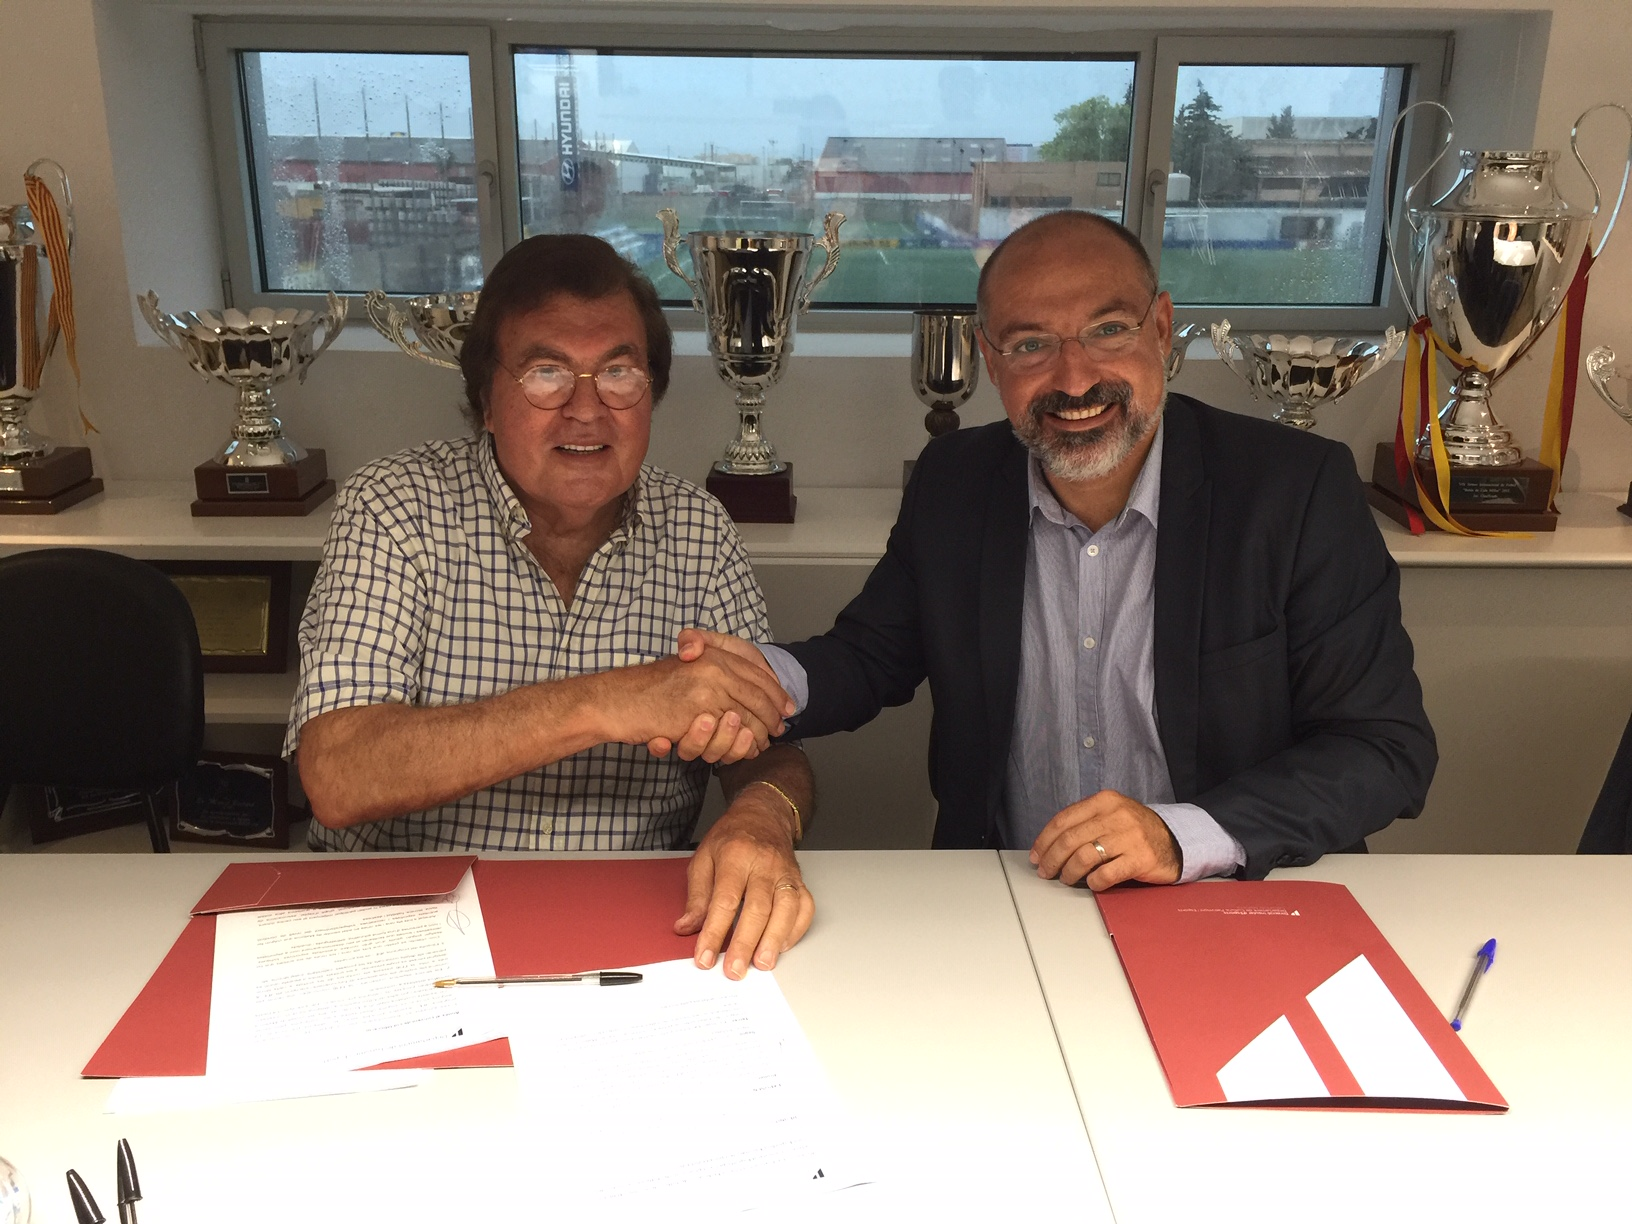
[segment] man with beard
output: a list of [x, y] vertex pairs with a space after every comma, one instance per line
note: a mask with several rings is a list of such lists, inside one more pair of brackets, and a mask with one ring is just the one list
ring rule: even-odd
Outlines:
[[[939, 805], [936, 847], [1029, 847], [1040, 875], [1102, 889], [1126, 880], [1165, 884], [1225, 873], [1259, 879], [1274, 867], [1306, 864], [1420, 810], [1438, 758], [1398, 607], [1398, 573], [1373, 522], [1348, 449], [1324, 439], [1164, 393], [1173, 309], [1135, 235], [1091, 213], [1052, 213], [1019, 229], [993, 252], [980, 277], [981, 347], [1009, 420], [932, 441], [916, 467], [884, 557], [828, 634], [764, 654], [800, 711], [789, 725], [804, 738], [853, 728], [909, 698], [927, 675], [935, 702], [929, 773]], [[682, 658], [717, 639], [687, 630]]]

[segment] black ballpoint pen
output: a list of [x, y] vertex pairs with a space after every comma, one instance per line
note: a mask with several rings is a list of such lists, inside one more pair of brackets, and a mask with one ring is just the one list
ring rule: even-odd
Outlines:
[[120, 1224], [137, 1224], [137, 1214], [135, 1205], [142, 1197], [134, 1160], [128, 1141], [122, 1138], [117, 1146], [117, 1202]]
[[66, 1175], [69, 1192], [78, 1224], [105, 1224], [104, 1218], [83, 1179], [76, 1171], [70, 1169]]
[[476, 985], [499, 986], [550, 983], [595, 982], [602, 986], [633, 984], [643, 981], [643, 975], [636, 971], [595, 971], [580, 973], [503, 976], [484, 978], [454, 978], [437, 980], [434, 985], [439, 988]]

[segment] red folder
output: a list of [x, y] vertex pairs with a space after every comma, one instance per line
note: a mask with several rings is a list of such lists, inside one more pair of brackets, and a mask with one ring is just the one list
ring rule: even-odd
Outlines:
[[1239, 1104], [1501, 1111], [1508, 1105], [1416, 979], [1345, 887], [1331, 882], [1263, 881], [1114, 889], [1096, 899], [1178, 1106]]
[[[497, 975], [569, 972], [690, 957], [695, 938], [674, 935], [673, 923], [684, 909], [686, 858], [627, 860], [477, 860], [472, 856], [395, 856], [370, 859], [326, 859], [229, 866], [199, 903], [174, 946], [82, 1072], [87, 1077], [202, 1075], [206, 1066], [216, 912], [237, 909], [408, 899], [450, 893], [471, 863]], [[510, 1065], [509, 1043], [502, 1039], [384, 1066], [433, 1068]]]

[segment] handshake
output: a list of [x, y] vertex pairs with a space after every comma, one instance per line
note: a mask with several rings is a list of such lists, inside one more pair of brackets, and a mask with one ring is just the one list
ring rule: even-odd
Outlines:
[[602, 688], [597, 704], [609, 722], [607, 742], [645, 743], [652, 754], [661, 758], [674, 750], [682, 760], [702, 759], [713, 764], [728, 764], [758, 756], [785, 727], [784, 720], [796, 711], [758, 647], [743, 638], [699, 629], [685, 629], [679, 634], [676, 654], [651, 663], [608, 671], [594, 678]]

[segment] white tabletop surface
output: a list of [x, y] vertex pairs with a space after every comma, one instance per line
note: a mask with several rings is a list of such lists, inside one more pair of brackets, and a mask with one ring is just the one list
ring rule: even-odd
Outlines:
[[1191, 1221], [1543, 1221], [1625, 1219], [1631, 1211], [1626, 1172], [1632, 1149], [1632, 860], [1623, 857], [1329, 856], [1313, 867], [1271, 877], [1338, 881], [1348, 886], [1435, 1001], [1453, 1007], [1481, 943], [1498, 938], [1498, 959], [1476, 995], [1463, 1032], [1468, 1046], [1512, 1106], [1506, 1115], [1176, 1108], [1091, 895], [1038, 879], [1022, 853], [1004, 852], [1005, 868], [1119, 1224]]
[[[31, 855], [0, 857], [0, 942], [6, 975], [0, 1017], [0, 1153], [19, 1166], [34, 1191], [36, 1224], [72, 1224], [62, 1173], [71, 1166], [86, 1176], [106, 1215], [113, 1212], [113, 1152], [118, 1137], [130, 1139], [142, 1174], [143, 1218], [170, 1224], [366, 1220], [491, 1221], [547, 1215], [547, 1190], [529, 1178], [524, 1136], [516, 1135], [514, 1074], [506, 1069], [437, 1071], [426, 1086], [399, 1092], [119, 1117], [101, 1113], [111, 1085], [78, 1078], [82, 1066], [179, 934], [188, 910], [228, 860], [227, 856]], [[816, 926], [776, 973], [853, 1120], [857, 1137], [880, 1184], [840, 1193], [813, 1217], [777, 1211], [778, 1219], [1038, 1218], [1101, 1221], [1111, 1218], [1000, 863], [993, 853], [917, 852], [813, 852], [801, 857], [819, 907]], [[1058, 1170], [1068, 1171], [1073, 1190], [1061, 1201]]]
[[[110, 481], [106, 493], [52, 516], [0, 516], [0, 555], [27, 549], [58, 546], [97, 547], [151, 560], [319, 560], [333, 504], [332, 499], [305, 517], [193, 518], [189, 508], [195, 493], [188, 483]], [[1402, 567], [1632, 567], [1632, 519], [1616, 512], [1623, 495], [1603, 491], [1560, 494], [1562, 518], [1557, 531], [1514, 540], [1457, 537], [1432, 531], [1419, 538], [1380, 514], [1374, 514], [1387, 545]], [[871, 565], [882, 555], [901, 500], [896, 488], [799, 488], [796, 524], [745, 524], [740, 528], [751, 557], [757, 563]]]

